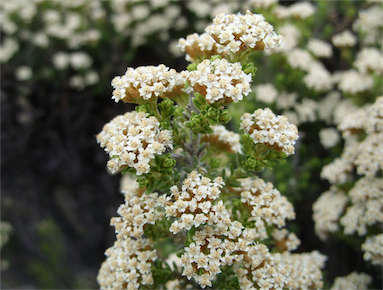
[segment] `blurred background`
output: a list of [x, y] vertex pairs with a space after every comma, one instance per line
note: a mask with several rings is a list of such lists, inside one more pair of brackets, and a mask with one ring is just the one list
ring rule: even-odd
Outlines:
[[[127, 67], [164, 64], [179, 71], [186, 69], [185, 54], [177, 48], [178, 39], [193, 33], [202, 33], [207, 24], [220, 12], [230, 13], [245, 12], [247, 8], [256, 13], [263, 13], [278, 33], [278, 23], [287, 20], [274, 11], [293, 6], [298, 1], [172, 1], [166, 0], [132, 1], [113, 0], [109, 1], [71, 0], [58, 1], [2, 0], [0, 4], [1, 42], [0, 52], [1, 72], [1, 289], [98, 289], [96, 278], [99, 267], [105, 258], [104, 252], [115, 240], [114, 229], [108, 224], [124, 198], [119, 192], [120, 176], [111, 176], [106, 169], [107, 156], [97, 143], [95, 137], [102, 129], [103, 125], [118, 115], [134, 109], [133, 105], [113, 102], [110, 82], [115, 76], [124, 74]], [[296, 233], [302, 242], [298, 252], [317, 250], [330, 257], [324, 271], [328, 287], [337, 276], [344, 276], [353, 271], [362, 271], [374, 277], [373, 289], [381, 286], [381, 270], [363, 261], [360, 245], [363, 241], [355, 237], [350, 243], [335, 235], [323, 242], [315, 234], [312, 218], [312, 204], [330, 185], [319, 177], [321, 168], [341, 154], [342, 141], [328, 150], [321, 145], [318, 132], [326, 123], [319, 118], [304, 118], [298, 114], [299, 129], [302, 133], [296, 155], [287, 162], [263, 173], [263, 178], [271, 181], [294, 205], [298, 218], [289, 225], [290, 230]], [[350, 28], [358, 16], [358, 9], [368, 8], [370, 4], [360, 1], [318, 1], [312, 3], [315, 13], [299, 20], [291, 13], [289, 20], [301, 30], [301, 37], [295, 45], [304, 47], [312, 34], [331, 43], [331, 36], [343, 29]], [[282, 69], [283, 53], [272, 58], [260, 52], [254, 59], [258, 71], [253, 84], [273, 83], [276, 87], [282, 82], [280, 74], [288, 76]], [[301, 84], [302, 73], [289, 69], [291, 85], [299, 94], [298, 99], [310, 98], [319, 102], [327, 92], [318, 92]], [[340, 69], [348, 69], [350, 65], [339, 49], [335, 48], [333, 56], [321, 61], [331, 73]], [[270, 107], [278, 113], [279, 107], [271, 102], [262, 102], [253, 92], [243, 106], [249, 108]], [[231, 110], [233, 115], [232, 128], [238, 121], [242, 106]], [[367, 101], [372, 99], [377, 88], [373, 87]]]

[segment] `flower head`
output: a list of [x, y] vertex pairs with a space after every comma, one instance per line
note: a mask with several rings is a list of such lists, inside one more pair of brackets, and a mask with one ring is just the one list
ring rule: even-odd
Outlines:
[[283, 152], [289, 155], [294, 153], [294, 146], [295, 142], [298, 138], [298, 131], [296, 125], [290, 124], [285, 116], [281, 115], [276, 116], [270, 109], [266, 108], [267, 109], [257, 109], [253, 114], [245, 113], [241, 118], [241, 129], [248, 133], [253, 140], [255, 144], [260, 143], [267, 144], [273, 147], [276, 151]]
[[178, 92], [183, 88], [185, 79], [188, 73], [187, 71], [177, 73], [174, 69], [170, 69], [164, 65], [156, 66], [141, 66], [135, 69], [131, 68], [128, 68], [125, 74], [121, 77], [117, 76], [112, 81], [112, 85], [114, 89], [112, 98], [117, 102], [121, 100], [130, 103], [140, 103], [143, 101], [147, 101], [159, 97], [165, 97], [175, 91]]
[[225, 59], [216, 59], [212, 61], [208, 60], [203, 61], [197, 66], [197, 70], [192, 71], [187, 78], [187, 80], [196, 92], [200, 93], [206, 99], [209, 104], [217, 103], [228, 104], [232, 102], [237, 102], [243, 99], [244, 95], [248, 95], [251, 90], [250, 88], [250, 84], [252, 80], [251, 74], [247, 74], [242, 71], [242, 67], [240, 63], [230, 63]]
[[276, 34], [273, 29], [272, 25], [265, 21], [263, 15], [259, 14], [253, 14], [248, 9], [245, 15], [237, 14], [218, 14], [213, 20], [213, 24], [209, 25], [205, 30], [207, 34], [211, 35], [217, 43], [226, 47], [230, 52], [235, 53], [249, 49], [257, 51], [267, 50], [274, 47], [279, 46], [282, 42], [282, 36]]
[[98, 142], [109, 154], [111, 158], [108, 163], [108, 167], [113, 174], [127, 167], [132, 167], [136, 169], [136, 174], [141, 175], [150, 171], [150, 167], [149, 163], [157, 153], [159, 155], [165, 152], [168, 148], [172, 148], [172, 140], [170, 131], [160, 129], [158, 120], [153, 116], [148, 118], [148, 114], [134, 111], [116, 117], [110, 122], [106, 124], [101, 132], [96, 137]]

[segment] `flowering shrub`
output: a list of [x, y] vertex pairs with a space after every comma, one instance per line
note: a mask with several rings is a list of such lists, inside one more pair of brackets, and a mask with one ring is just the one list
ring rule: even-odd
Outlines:
[[[248, 289], [259, 286], [261, 289], [323, 287], [321, 269], [324, 265], [325, 257], [317, 252], [305, 254], [289, 254], [300, 244], [299, 239], [285, 228], [287, 220], [295, 219], [294, 207], [270, 182], [266, 182], [256, 175], [266, 167], [270, 168], [279, 161], [294, 153], [294, 145], [298, 137], [298, 129], [284, 116], [277, 116], [269, 109], [243, 114], [240, 128], [245, 132], [239, 135], [224, 128], [232, 117], [223, 106], [238, 102], [248, 95], [255, 67], [246, 57], [252, 51], [267, 50], [279, 44], [283, 38], [276, 34], [262, 16], [247, 11], [245, 15], [219, 14], [206, 29], [205, 36], [211, 43], [210, 48], [220, 47], [217, 54], [189, 50], [202, 38], [196, 37], [193, 44], [180, 40], [181, 48], [190, 53], [187, 58], [193, 62], [188, 66], [189, 70], [178, 73], [163, 66], [132, 69], [128, 68], [124, 76], [115, 78], [111, 83], [116, 89], [113, 94], [114, 100], [137, 103], [136, 111], [117, 117], [105, 126], [96, 139], [109, 154], [108, 168], [114, 173], [122, 170], [131, 181], [130, 188], [124, 187], [125, 202], [118, 210], [120, 217], [112, 218], [111, 224], [115, 226], [118, 241], [106, 251], [107, 258], [100, 269], [98, 280], [102, 289], [137, 289], [144, 284], [157, 289], [161, 285], [183, 287], [218, 287]], [[310, 263], [308, 271], [315, 273], [302, 280], [303, 275], [298, 269]], [[172, 245], [168, 252], [160, 247], [165, 240]], [[223, 134], [231, 136], [232, 142], [219, 136]], [[210, 142], [217, 150], [209, 150]], [[171, 271], [170, 258], [175, 264]]]
[[[12, 224], [12, 235], [2, 250], [4, 288], [33, 288], [97, 288], [96, 276], [105, 248], [113, 244], [115, 230], [117, 241], [106, 252], [107, 257], [98, 273], [98, 281], [102, 288], [218, 288], [363, 289], [380, 286], [383, 249], [382, 222], [382, 85], [383, 63], [382, 45], [383, 9], [381, 0], [288, 2], [273, 0], [220, 1], [214, 0], [87, 1], [3, 0], [0, 4], [2, 91], [2, 219]], [[112, 79], [113, 101], [126, 103], [117, 105], [107, 101], [112, 77], [124, 70], [123, 74]], [[97, 141], [109, 157], [106, 172], [101, 165], [105, 157], [94, 140], [97, 133]], [[117, 194], [117, 177], [108, 174], [122, 173], [121, 196]], [[122, 198], [126, 198], [111, 221], [114, 228], [106, 226]]]

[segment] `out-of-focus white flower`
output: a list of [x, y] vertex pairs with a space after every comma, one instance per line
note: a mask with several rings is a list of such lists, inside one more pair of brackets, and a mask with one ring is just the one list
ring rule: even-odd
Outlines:
[[60, 69], [66, 69], [68, 66], [70, 61], [70, 57], [68, 53], [64, 52], [58, 52], [53, 55], [53, 59], [52, 61], [55, 67], [55, 68]]
[[370, 89], [373, 85], [373, 79], [371, 76], [359, 73], [358, 71], [352, 69], [345, 72], [341, 74], [340, 80], [338, 84], [338, 89], [339, 89], [345, 93], [356, 94]]
[[316, 11], [316, 7], [312, 4], [309, 2], [296, 2], [288, 7], [289, 11], [289, 14], [294, 17], [301, 19], [305, 19], [313, 15]]
[[329, 233], [339, 230], [339, 220], [341, 216], [344, 212], [346, 206], [348, 202], [348, 198], [346, 194], [332, 186], [329, 190], [321, 194], [319, 198], [317, 199], [313, 205], [313, 218], [315, 225], [315, 231], [321, 240], [325, 240]]
[[85, 81], [82, 75], [74, 75], [70, 77], [69, 82], [69, 86], [75, 89], [79, 90], [83, 90], [85, 86]]
[[70, 59], [69, 60], [72, 66], [75, 70], [85, 69], [89, 68], [92, 64], [93, 61], [89, 55], [84, 52], [75, 52], [70, 55]]
[[356, 45], [357, 39], [355, 35], [348, 29], [342, 32], [337, 34], [332, 37], [332, 42], [334, 45], [335, 46], [339, 48], [346, 47], [352, 47]]
[[139, 5], [134, 5], [131, 9], [130, 13], [132, 16], [134, 20], [141, 20], [147, 18], [150, 14], [150, 9], [147, 4], [141, 4]]
[[332, 285], [331, 290], [345, 290], [343, 289], [353, 290], [368, 289], [368, 283], [369, 285], [372, 281], [372, 277], [364, 273], [359, 274], [355, 272], [352, 272], [352, 273], [344, 277], [337, 277], [335, 278], [333, 286]]
[[303, 78], [303, 81], [308, 88], [317, 91], [321, 92], [330, 90], [331, 89], [333, 84], [333, 80], [331, 75], [329, 71], [319, 62], [312, 62], [308, 70], [308, 74]]
[[334, 147], [340, 140], [340, 135], [338, 131], [334, 128], [324, 128], [319, 131], [319, 133], [320, 141], [324, 148], [326, 148], [326, 149]]
[[364, 260], [369, 261], [374, 265], [383, 265], [383, 234], [378, 234], [378, 235], [367, 237], [365, 242], [362, 245], [362, 250], [365, 252], [363, 256]]
[[301, 48], [295, 48], [290, 51], [287, 52], [287, 61], [292, 68], [298, 68], [307, 71], [310, 69], [311, 65], [314, 61], [313, 57], [311, 55], [308, 51], [300, 49]]
[[23, 81], [31, 79], [31, 78], [33, 74], [32, 69], [28, 66], [21, 66], [16, 69], [16, 79]]
[[300, 122], [314, 122], [316, 119], [316, 113], [318, 105], [317, 104], [314, 100], [308, 99], [307, 98], [302, 100], [302, 102], [298, 103], [295, 105], [295, 109], [299, 117]]
[[383, 75], [383, 55], [382, 51], [381, 51], [376, 48], [370, 47], [372, 48], [366, 47], [365, 47], [358, 53], [356, 59], [354, 63], [354, 66], [358, 69], [360, 73], [365, 74], [370, 72], [371, 71], [375, 72], [379, 74]]
[[96, 84], [99, 80], [99, 76], [97, 72], [92, 70], [93, 71], [88, 71], [85, 76], [84, 78], [85, 80], [85, 84], [88, 85], [92, 85]]
[[45, 33], [43, 32], [39, 32], [35, 34], [34, 34], [31, 39], [32, 43], [33, 43], [37, 46], [44, 48], [46, 48], [49, 44], [49, 39]]
[[256, 95], [256, 99], [259, 101], [261, 101], [269, 104], [274, 102], [277, 97], [278, 93], [278, 92], [274, 87], [272, 84], [268, 83], [266, 84], [261, 84], [254, 87], [253, 89]]
[[332, 56], [332, 48], [330, 44], [319, 39], [311, 38], [310, 37], [309, 43], [308, 41], [307, 47], [315, 56], [323, 58], [328, 58]]
[[17, 52], [19, 48], [19, 44], [18, 43], [14, 38], [10, 37], [5, 37], [5, 38], [3, 41], [2, 45], [0, 45], [0, 63], [5, 63], [10, 59], [11, 59], [13, 55]]

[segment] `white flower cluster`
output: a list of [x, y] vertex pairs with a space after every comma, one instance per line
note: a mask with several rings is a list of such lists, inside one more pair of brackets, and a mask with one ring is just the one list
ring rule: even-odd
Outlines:
[[266, 50], [266, 54], [270, 54], [281, 53], [279, 52], [285, 53], [291, 50], [296, 47], [298, 43], [301, 36], [301, 32], [300, 31], [297, 27], [293, 25], [288, 23], [278, 28], [278, 32], [282, 35], [283, 35], [283, 43], [281, 46], [273, 48], [267, 51]]
[[[262, 221], [266, 225], [274, 224], [280, 228], [286, 225], [285, 224], [286, 220], [290, 220], [295, 219], [295, 214], [293, 206], [285, 196], [281, 195], [279, 191], [275, 188], [271, 182], [266, 182], [260, 178], [248, 180], [242, 182], [241, 201], [246, 208], [249, 208], [252, 217], [251, 219], [257, 222]], [[263, 223], [258, 223], [259, 225]]]
[[262, 84], [255, 86], [254, 90], [256, 95], [256, 99], [265, 103], [267, 103], [269, 104], [274, 102], [277, 97], [278, 93], [278, 92], [272, 84], [268, 83], [264, 84]]
[[337, 88], [338, 86], [338, 89], [345, 93], [356, 94], [370, 89], [373, 85], [373, 79], [370, 75], [362, 74], [355, 70], [351, 69], [350, 70], [343, 72], [339, 72], [337, 76], [335, 76], [334, 82], [338, 83]]
[[334, 46], [339, 48], [348, 47], [353, 47], [356, 45], [357, 41], [357, 39], [355, 35], [348, 29], [347, 29], [342, 32], [337, 34], [332, 37], [332, 42]]
[[349, 159], [344, 158], [344, 155], [343, 158], [337, 158], [332, 162], [331, 163], [324, 166], [323, 167], [321, 172], [320, 175], [322, 179], [326, 179], [332, 184], [342, 184], [349, 180], [348, 179], [349, 175], [353, 168], [352, 164]]
[[227, 130], [224, 125], [216, 125], [211, 127], [213, 129], [214, 133], [205, 135], [202, 139], [203, 142], [209, 143], [209, 146], [212, 146], [220, 149], [228, 153], [241, 153], [240, 135], [231, 131]]
[[156, 250], [151, 250], [152, 242], [147, 239], [135, 239], [128, 237], [128, 238], [116, 241], [112, 247], [106, 250], [105, 254], [107, 258], [102, 264], [97, 277], [97, 280], [102, 290], [131, 289], [138, 289], [140, 285], [149, 285], [154, 283], [151, 271], [151, 265], [157, 258]]
[[334, 112], [335, 108], [341, 104], [343, 104], [339, 102], [341, 98], [341, 95], [339, 91], [331, 91], [323, 98], [318, 102], [318, 106], [317, 111], [319, 119], [325, 121], [327, 125], [328, 124], [332, 124], [334, 117]]
[[21, 66], [17, 68], [15, 73], [16, 77], [17, 80], [21, 81], [25, 81], [31, 79], [33, 75], [32, 69], [28, 66]]
[[290, 93], [283, 91], [279, 93], [278, 100], [275, 104], [278, 109], [287, 109], [293, 107], [296, 103], [297, 97], [298, 99], [298, 94], [296, 93]]
[[262, 143], [271, 146], [276, 150], [290, 155], [294, 153], [294, 146], [295, 142], [298, 138], [298, 131], [296, 125], [290, 124], [285, 116], [281, 115], [276, 116], [269, 108], [265, 109], [257, 109], [253, 114], [245, 113], [241, 118], [242, 122], [240, 128], [250, 135], [255, 144]]
[[363, 177], [358, 180], [348, 194], [351, 200], [352, 205], [348, 207], [344, 216], [340, 219], [340, 223], [344, 226], [344, 234], [351, 235], [357, 232], [361, 236], [367, 234], [368, 226], [383, 223], [383, 178], [371, 178]]
[[311, 16], [315, 13], [316, 9], [316, 7], [309, 2], [297, 2], [287, 7], [282, 5], [280, 5], [276, 6], [272, 11], [275, 16], [279, 19], [287, 19], [285, 18], [292, 17], [297, 18], [303, 20]]
[[[341, 157], [342, 159], [346, 159], [356, 167], [358, 174], [366, 175], [373, 178], [378, 171], [383, 169], [383, 161], [380, 157], [383, 153], [383, 149], [381, 145], [383, 141], [383, 120], [383, 96], [376, 98], [375, 104], [367, 105], [360, 109], [356, 110], [346, 118], [344, 118], [338, 126], [338, 129], [342, 131], [342, 135], [346, 140], [350, 139], [351, 142], [346, 143], [346, 147]], [[363, 130], [368, 134], [361, 142], [353, 141], [354, 136], [353, 134], [361, 132]]]
[[[194, 278], [201, 287], [212, 286], [211, 282], [217, 274], [221, 273], [221, 267], [226, 265], [231, 266], [235, 264], [235, 269], [239, 283], [241, 289], [250, 289], [255, 286], [261, 287], [261, 289], [273, 289], [286, 287], [290, 284], [289, 271], [287, 267], [281, 262], [278, 255], [274, 255], [270, 253], [265, 245], [254, 242], [254, 229], [247, 228], [242, 231], [243, 226], [237, 221], [230, 223], [230, 230], [236, 234], [233, 236], [229, 236], [227, 231], [221, 232], [219, 227], [206, 226], [201, 230], [196, 232], [193, 238], [193, 242], [187, 247], [185, 247], [185, 252], [181, 257], [183, 269], [183, 275], [189, 279]], [[200, 269], [204, 270], [200, 276], [196, 272]]]
[[185, 38], [179, 38], [178, 45], [181, 50], [186, 53], [186, 60], [190, 62], [199, 62], [203, 59], [208, 59], [212, 56], [217, 54], [224, 55], [226, 51], [225, 46], [221, 45], [214, 40], [209, 34], [205, 33], [201, 34], [194, 33], [194, 34], [189, 35]]
[[245, 15], [237, 14], [218, 14], [213, 20], [213, 24], [210, 25], [204, 30], [210, 35], [220, 44], [226, 46], [229, 51], [233, 53], [236, 53], [240, 51], [244, 51], [250, 48], [257, 51], [266, 50], [278, 46], [282, 43], [282, 36], [276, 34], [273, 29], [272, 25], [265, 21], [263, 15], [259, 14], [254, 14], [247, 10]]
[[352, 272], [352, 273], [344, 277], [336, 277], [333, 285], [330, 290], [345, 290], [343, 289], [353, 290], [368, 289], [368, 283], [369, 285], [372, 281], [372, 277], [364, 273], [359, 274], [355, 272]]
[[326, 148], [326, 149], [334, 147], [340, 140], [340, 135], [338, 130], [334, 128], [324, 128], [319, 131], [319, 133], [320, 141], [324, 148]]
[[383, 234], [378, 234], [378, 235], [367, 237], [365, 241], [362, 245], [362, 250], [365, 252], [363, 256], [364, 260], [369, 261], [374, 265], [379, 265], [383, 266]]
[[[212, 182], [209, 178], [203, 176], [195, 171], [192, 171], [183, 182], [181, 191], [175, 186], [171, 187], [173, 201], [168, 197], [164, 203], [167, 216], [178, 218], [172, 224], [169, 230], [175, 234], [183, 230], [190, 230], [193, 226], [197, 229], [193, 237], [193, 242], [186, 248], [181, 258], [183, 270], [182, 274], [189, 279], [193, 278], [201, 287], [212, 286], [211, 282], [217, 274], [221, 273], [221, 267], [227, 265], [231, 267], [234, 263], [241, 267], [236, 269], [241, 289], [248, 289], [257, 285], [263, 289], [286, 287], [290, 282], [287, 269], [280, 261], [278, 257], [270, 254], [266, 246], [254, 242], [260, 237], [256, 228], [246, 228], [238, 221], [232, 221], [230, 215], [222, 201], [214, 202], [219, 196], [223, 183], [222, 178], [218, 177]], [[262, 197], [265, 202], [264, 219], [279, 225], [284, 225], [284, 218], [292, 218], [294, 214], [291, 205], [287, 203], [269, 183], [266, 187], [270, 190]], [[259, 183], [253, 182], [251, 186], [260, 186], [259, 190], [265, 190], [264, 182]], [[269, 217], [267, 211], [268, 207], [274, 210]], [[266, 198], [267, 193], [272, 195], [271, 199]], [[281, 218], [276, 216], [281, 213]], [[253, 193], [257, 190], [253, 188]]]
[[375, 72], [381, 75], [383, 75], [383, 53], [379, 49], [370, 47], [365, 47], [358, 53], [355, 61], [354, 62], [354, 66], [363, 74], [365, 74], [371, 71]]
[[304, 76], [303, 81], [307, 87], [311, 90], [319, 91], [319, 92], [323, 91], [327, 91], [331, 89], [333, 84], [333, 81], [330, 72], [326, 69], [322, 63], [318, 62], [311, 62], [308, 70], [308, 74]]
[[307, 46], [307, 47], [315, 56], [323, 58], [330, 58], [332, 55], [332, 48], [330, 44], [319, 39], [314, 38], [310, 38], [308, 43]]
[[194, 90], [204, 96], [208, 103], [211, 104], [218, 102], [223, 102], [226, 104], [242, 100], [244, 95], [248, 95], [251, 90], [250, 88], [250, 84], [252, 80], [251, 74], [247, 74], [242, 71], [242, 67], [240, 63], [231, 63], [224, 59], [215, 59], [214, 61], [206, 60], [202, 61], [197, 67], [197, 70], [191, 71], [187, 78], [187, 80]]
[[180, 92], [184, 85], [185, 80], [189, 72], [185, 71], [178, 73], [173, 69], [170, 69], [164, 65], [157, 66], [140, 66], [135, 69], [129, 67], [123, 76], [114, 78], [111, 83], [114, 89], [112, 98], [117, 102], [121, 100], [131, 103], [139, 103], [143, 100], [147, 101], [153, 98], [161, 97], [165, 98], [167, 93]]
[[289, 289], [322, 289], [323, 287], [322, 274], [321, 269], [323, 269], [326, 261], [327, 257], [321, 254], [317, 251], [313, 251], [309, 253], [292, 254], [287, 251], [281, 254], [281, 259], [284, 264], [291, 269], [290, 275], [292, 282]]
[[53, 56], [52, 62], [55, 67], [56, 68], [60, 70], [65, 69], [70, 65], [71, 65], [73, 69], [78, 70], [83, 69], [87, 69], [92, 65], [93, 61], [91, 57], [86, 53], [84, 52], [80, 52], [68, 53], [60, 51], [61, 52], [56, 52]]
[[346, 194], [341, 191], [336, 189], [335, 187], [331, 187], [330, 190], [323, 193], [321, 195], [315, 202], [313, 205], [313, 219], [315, 223], [315, 233], [319, 236], [321, 240], [326, 240], [328, 232], [336, 232], [339, 228], [339, 220], [340, 216], [344, 213], [346, 206], [348, 202], [348, 198]]
[[383, 132], [383, 96], [379, 96], [375, 101], [375, 103], [370, 106], [367, 107], [367, 115], [368, 117], [364, 126], [365, 131], [369, 134], [381, 132]]
[[287, 229], [283, 228], [284, 229], [279, 229], [275, 228], [272, 233], [272, 236], [276, 243], [276, 247], [279, 251], [283, 252], [287, 250], [288, 251], [292, 251], [297, 249], [301, 242], [297, 236], [293, 233], [289, 233]]
[[9, 61], [12, 57], [19, 49], [19, 43], [12, 37], [4, 37], [1, 45], [0, 46], [0, 63], [5, 63]]
[[110, 159], [107, 165], [111, 172], [115, 173], [127, 167], [135, 167], [137, 176], [150, 172], [150, 162], [157, 153], [159, 155], [165, 152], [168, 148], [172, 148], [172, 139], [170, 131], [166, 130], [161, 130], [159, 126], [159, 122], [154, 116], [147, 118], [148, 114], [141, 112], [128, 112], [123, 115], [118, 116], [104, 126], [102, 131], [97, 136], [97, 142], [109, 153]]
[[296, 2], [288, 7], [289, 13], [292, 16], [303, 20], [313, 15], [316, 11], [316, 7], [310, 2]]
[[358, 31], [362, 35], [362, 39], [365, 44], [380, 44], [382, 37], [382, 32], [381, 30], [383, 26], [383, 8], [380, 2], [379, 4], [373, 5], [368, 8], [364, 10], [359, 11], [358, 19], [354, 22], [352, 27], [354, 31]]
[[287, 61], [292, 68], [298, 68], [302, 70], [308, 71], [311, 65], [314, 61], [314, 59], [312, 55], [307, 51], [299, 48], [295, 48], [287, 52]]
[[173, 222], [169, 230], [175, 234], [185, 229], [190, 230], [193, 226], [196, 227], [208, 223], [209, 225], [214, 224], [218, 227], [228, 226], [227, 222], [230, 221], [228, 214], [223, 214], [227, 211], [221, 200], [215, 205], [213, 205], [213, 201], [219, 197], [220, 189], [224, 185], [222, 177], [215, 178], [213, 182], [208, 178], [203, 176], [195, 171], [192, 171], [183, 182], [181, 192], [179, 190], [175, 185], [171, 187], [171, 191], [172, 195], [175, 199], [174, 203], [168, 202], [165, 208], [166, 216], [169, 217], [180, 217], [180, 222], [177, 220]]
[[141, 190], [132, 191], [128, 189], [123, 192], [125, 196], [125, 203], [120, 206], [118, 210], [120, 217], [115, 217], [111, 219], [111, 223], [115, 228], [117, 239], [112, 247], [105, 251], [107, 258], [102, 264], [97, 277], [97, 280], [100, 285], [101, 289], [137, 289], [142, 285], [154, 284], [151, 269], [152, 263], [158, 258], [155, 250], [152, 249], [153, 245], [152, 241], [144, 237], [144, 226], [148, 224], [153, 224], [164, 216], [162, 212], [156, 210], [160, 205], [157, 192], [145, 196]]

